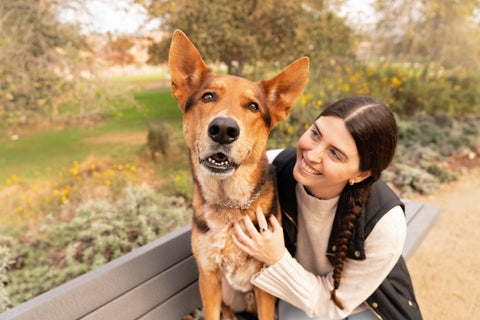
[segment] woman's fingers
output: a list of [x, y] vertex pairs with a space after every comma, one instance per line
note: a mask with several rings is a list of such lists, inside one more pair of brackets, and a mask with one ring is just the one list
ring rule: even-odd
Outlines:
[[260, 232], [264, 232], [268, 230], [268, 224], [261, 208], [259, 205], [256, 209], [256, 214]]
[[280, 224], [274, 215], [271, 215], [270, 218], [270, 222], [272, 226], [273, 232], [280, 231], [284, 232]]

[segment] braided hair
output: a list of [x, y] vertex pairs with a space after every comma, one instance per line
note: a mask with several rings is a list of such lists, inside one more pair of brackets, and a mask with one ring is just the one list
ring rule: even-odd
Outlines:
[[391, 162], [396, 148], [398, 137], [398, 131], [394, 116], [389, 108], [379, 101], [366, 97], [352, 97], [338, 101], [325, 109], [320, 116], [334, 116], [344, 120], [347, 129], [355, 141], [360, 160], [360, 171], [371, 171], [371, 176], [358, 183], [352, 184], [348, 183], [341, 192], [341, 199], [346, 199], [346, 209], [340, 219], [339, 234], [335, 242], [336, 249], [332, 260], [333, 270], [333, 289], [331, 293], [331, 299], [339, 308], [344, 309], [343, 305], [335, 294], [340, 285], [344, 262], [347, 256], [348, 245], [352, 239], [356, 223], [370, 195], [373, 183], [380, 178], [382, 172]]

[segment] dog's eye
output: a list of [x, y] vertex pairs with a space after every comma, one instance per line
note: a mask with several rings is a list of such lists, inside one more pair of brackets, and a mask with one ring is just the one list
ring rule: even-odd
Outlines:
[[247, 107], [250, 111], [254, 112], [258, 112], [260, 111], [259, 108], [258, 104], [254, 102], [250, 102], [252, 103], [249, 103]]
[[215, 97], [215, 94], [211, 92], [206, 92], [206, 94], [205, 92], [201, 98], [202, 101], [206, 103], [214, 101]]

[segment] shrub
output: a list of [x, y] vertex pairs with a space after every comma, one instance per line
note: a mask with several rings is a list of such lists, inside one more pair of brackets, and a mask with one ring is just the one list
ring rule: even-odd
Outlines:
[[4, 246], [0, 246], [0, 313], [6, 310], [10, 304], [10, 302], [8, 294], [4, 287], [8, 282], [7, 271], [7, 267], [9, 263], [10, 259], [10, 253], [8, 248]]
[[0, 245], [8, 245], [11, 249], [13, 262], [10, 264], [9, 279], [5, 288], [9, 295], [13, 305], [19, 304], [122, 255], [188, 223], [191, 217], [192, 211], [182, 198], [164, 196], [145, 186], [141, 187], [128, 186], [124, 189], [122, 198], [113, 203], [102, 200], [89, 200], [79, 205], [73, 218], [67, 222], [53, 215], [48, 215], [39, 227], [28, 231], [24, 234], [16, 233], [8, 243], [0, 243]]

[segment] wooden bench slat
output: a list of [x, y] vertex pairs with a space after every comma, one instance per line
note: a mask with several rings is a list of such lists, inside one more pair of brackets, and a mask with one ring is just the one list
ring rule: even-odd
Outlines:
[[423, 203], [413, 201], [403, 200], [402, 201], [404, 202], [405, 206], [405, 213], [407, 224], [408, 225], [411, 220], [420, 212], [423, 206]]
[[144, 315], [137, 320], [149, 320], [170, 319], [174, 320], [181, 319], [189, 313], [200, 307], [202, 305], [199, 292], [198, 281], [197, 281], [161, 305], [154, 309], [149, 311]]
[[151, 279], [103, 306], [103, 307], [82, 318], [82, 320], [100, 320], [109, 319], [122, 320], [135, 319], [143, 315], [146, 310], [150, 310], [160, 305], [173, 296], [198, 280], [198, 269], [193, 254], [191, 256]]
[[440, 212], [440, 207], [435, 205], [429, 204], [421, 204], [421, 208], [419, 210], [420, 214], [415, 214], [412, 218], [407, 224], [407, 234], [404, 246], [403, 255], [407, 261], [411, 258], [416, 250], [433, 227], [439, 218]]
[[192, 227], [188, 225], [135, 250], [96, 269], [78, 277], [58, 287], [40, 295], [12, 309], [0, 314], [0, 320], [37, 320], [51, 319], [53, 314], [58, 319], [78, 319], [89, 313], [151, 278], [171, 266], [191, 255], [190, 236]]

